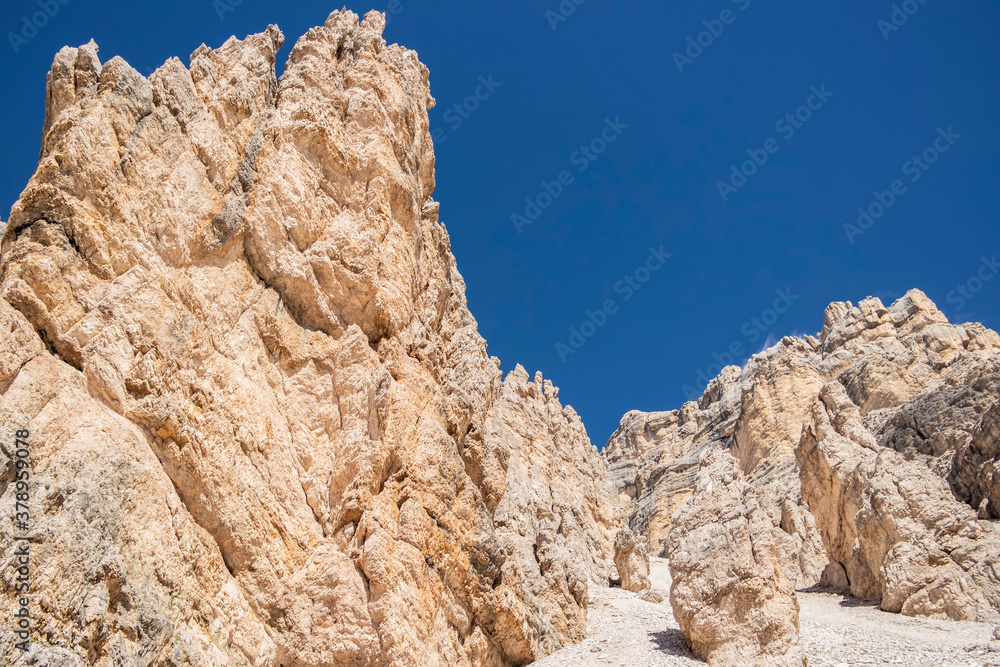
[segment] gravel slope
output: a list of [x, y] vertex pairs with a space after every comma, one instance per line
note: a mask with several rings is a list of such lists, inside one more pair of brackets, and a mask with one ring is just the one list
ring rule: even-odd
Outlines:
[[[989, 650], [995, 627], [989, 625], [918, 619], [881, 612], [871, 603], [824, 592], [799, 592], [801, 636], [812, 667], [843, 667], [856, 665], [965, 666], [1000, 665], [1000, 642], [994, 642], [995, 652]], [[654, 604], [640, 600], [636, 595], [620, 589], [592, 589], [588, 620], [589, 636], [584, 642], [564, 649], [536, 663], [536, 667], [584, 667], [608, 665], [626, 667], [686, 666], [704, 664], [690, 653], [671, 611], [668, 598], [670, 578], [666, 560], [653, 558], [651, 562], [651, 577], [654, 589], [664, 595], [664, 603]]]

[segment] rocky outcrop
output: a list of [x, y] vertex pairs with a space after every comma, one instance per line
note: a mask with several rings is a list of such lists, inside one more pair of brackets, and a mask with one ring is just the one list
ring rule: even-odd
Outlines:
[[780, 564], [771, 521], [758, 502], [756, 491], [742, 478], [737, 459], [717, 448], [705, 454], [702, 458], [693, 493], [676, 514], [664, 546], [672, 579], [670, 599], [677, 621], [695, 655], [714, 665], [760, 664], [801, 666], [807, 664], [804, 651], [799, 643], [799, 608], [794, 589]]
[[880, 447], [890, 448], [949, 482], [955, 500], [969, 504], [986, 517], [1000, 516], [1000, 475], [995, 475], [997, 453], [996, 406], [1000, 393], [1000, 336], [978, 324], [952, 325], [924, 294], [914, 289], [887, 309], [879, 299], [869, 298], [856, 305], [835, 302], [826, 309], [823, 329], [817, 336], [789, 337], [751, 358], [745, 368], [728, 367], [710, 383], [701, 399], [669, 413], [628, 413], [604, 452], [631, 528], [648, 536], [653, 553], [658, 552], [679, 504], [691, 493], [693, 465], [705, 450], [724, 448], [739, 459], [742, 472], [758, 493], [759, 503], [771, 520], [782, 567], [798, 589], [817, 583], [827, 569], [826, 583], [843, 583], [835, 567], [827, 571], [829, 560], [820, 531], [803, 497], [795, 455], [803, 427], [812, 422], [812, 405], [824, 384], [838, 380], [861, 411], [862, 419]]
[[638, 593], [650, 588], [650, 568], [648, 550], [645, 540], [635, 535], [631, 530], [622, 529], [616, 537], [614, 546], [615, 550], [614, 560], [618, 574], [619, 584], [622, 589]]
[[[49, 75], [42, 152], [37, 170], [12, 212], [0, 246], [0, 439], [11, 444], [14, 428], [31, 433], [35, 663], [246, 665], [523, 665], [585, 635], [588, 587], [615, 578], [613, 541], [621, 522], [604, 463], [572, 408], [562, 406], [552, 384], [517, 367], [504, 379], [465, 303], [464, 288], [434, 201], [434, 156], [428, 129], [429, 74], [413, 52], [382, 41], [383, 15], [342, 11], [298, 40], [278, 81], [273, 64], [284, 38], [278, 29], [193, 52], [188, 68], [174, 58], [146, 79], [118, 57], [101, 64], [95, 44], [60, 51]], [[0, 510], [14, 516], [10, 451], [3, 457]], [[9, 561], [14, 549], [12, 526], [1, 524], [0, 548]], [[8, 617], [17, 601], [9, 586], [0, 609]], [[5, 633], [0, 650], [14, 656], [13, 637]]]
[[785, 410], [795, 410], [798, 397], [819, 386], [807, 341], [786, 338], [780, 345], [752, 359], [745, 370], [729, 366], [711, 382], [700, 401], [686, 403], [682, 409], [664, 413], [628, 413], [603, 454], [609, 459], [612, 482], [618, 489], [630, 528], [648, 536], [653, 553], [662, 554], [664, 539], [671, 527], [671, 517], [690, 495], [700, 456], [709, 451], [725, 448], [738, 456], [750, 482], [758, 491], [758, 501], [769, 518], [786, 576], [799, 588], [817, 583], [827, 560], [817, 528], [802, 500], [794, 460], [794, 446], [798, 436], [791, 436], [795, 415], [787, 415]]
[[797, 453], [804, 492], [834, 561], [843, 568], [854, 596], [881, 600], [882, 609], [907, 615], [997, 623], [1000, 619], [1000, 535], [990, 523], [977, 520], [974, 510], [956, 501], [946, 482], [920, 462], [908, 461], [895, 451], [881, 446], [863, 424], [859, 407], [853, 403], [841, 383], [826, 384], [814, 404], [812, 423], [806, 427]]
[[692, 492], [700, 454], [714, 447], [721, 447], [732, 434], [740, 398], [735, 382], [741, 373], [739, 368], [729, 367], [710, 383], [700, 404], [688, 403], [680, 410], [652, 413], [630, 412], [623, 417], [620, 427], [609, 441], [604, 453], [609, 462], [609, 471], [632, 530], [647, 537], [652, 553], [662, 553], [662, 543], [671, 526], [670, 518]]
[[1000, 401], [993, 403], [979, 421], [969, 441], [958, 446], [949, 480], [960, 498], [978, 509], [979, 519], [1000, 519]]

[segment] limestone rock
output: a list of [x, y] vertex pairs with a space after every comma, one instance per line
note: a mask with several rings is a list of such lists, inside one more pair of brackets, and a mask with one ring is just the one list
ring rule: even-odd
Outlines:
[[806, 587], [817, 582], [827, 560], [819, 533], [801, 497], [795, 468], [793, 427], [801, 398], [820, 386], [809, 342], [786, 338], [778, 347], [754, 358], [745, 370], [729, 366], [710, 383], [701, 401], [688, 403], [680, 410], [666, 413], [629, 413], [605, 450], [612, 477], [632, 529], [648, 536], [653, 554], [662, 553], [662, 542], [671, 526], [671, 517], [690, 495], [700, 455], [715, 449], [728, 449], [741, 458], [750, 482], [758, 489], [758, 501], [770, 520], [783, 568], [795, 587]]
[[720, 446], [732, 433], [740, 399], [739, 387], [735, 384], [741, 369], [729, 366], [719, 377], [712, 381], [700, 403], [686, 403], [682, 409], [655, 413], [630, 412], [623, 417], [620, 427], [608, 442], [604, 455], [608, 460], [612, 484], [616, 486], [632, 530], [646, 537], [653, 554], [662, 552], [662, 543], [671, 526], [670, 518], [690, 495], [698, 468], [699, 456], [709, 449]]
[[891, 448], [949, 482], [956, 501], [967, 503], [987, 518], [1000, 517], [1000, 474], [996, 474], [1000, 446], [995, 435], [1000, 395], [1000, 336], [978, 324], [953, 325], [922, 292], [913, 289], [887, 309], [878, 298], [866, 299], [856, 306], [845, 301], [827, 307], [822, 330], [817, 336], [788, 337], [751, 358], [743, 369], [728, 366], [712, 381], [699, 401], [688, 403], [679, 411], [659, 413], [628, 412], [604, 452], [630, 528], [648, 537], [652, 551], [658, 554], [676, 508], [692, 492], [694, 464], [704, 451], [719, 447], [735, 454], [748, 481], [757, 491], [759, 504], [770, 518], [782, 566], [797, 589], [818, 583], [829, 561], [820, 531], [803, 497], [795, 455], [803, 427], [812, 421], [812, 405], [824, 384], [838, 379], [861, 410], [863, 422], [880, 447]]
[[969, 442], [958, 448], [950, 479], [953, 489], [960, 488], [960, 497], [967, 498], [971, 505], [977, 509], [981, 519], [1000, 519], [1000, 402], [994, 402], [979, 421]]
[[650, 588], [641, 591], [638, 596], [641, 600], [655, 604], [661, 604], [664, 600], [663, 595], [659, 592]]
[[794, 588], [781, 567], [770, 520], [757, 501], [757, 494], [741, 475], [737, 459], [723, 451], [713, 450], [702, 458], [693, 493], [676, 514], [665, 544], [672, 580], [670, 599], [674, 614], [693, 652], [712, 665], [759, 664], [800, 666], [808, 663], [799, 642], [799, 607]]
[[824, 569], [819, 584], [820, 588], [826, 588], [837, 589], [850, 587], [844, 567], [839, 562], [831, 561]]
[[[504, 378], [466, 305], [464, 286], [434, 199], [434, 158], [427, 113], [432, 106], [427, 70], [412, 51], [383, 42], [384, 16], [340, 11], [297, 41], [279, 81], [273, 64], [284, 38], [278, 29], [193, 52], [188, 66], [173, 58], [146, 79], [118, 57], [101, 65], [96, 44], [59, 51], [50, 74], [40, 163], [3, 229], [0, 251], [0, 443], [21, 427], [32, 433], [37, 658], [100, 665], [143, 664], [309, 667], [323, 665], [523, 665], [585, 635], [588, 588], [614, 578], [614, 539], [621, 521], [605, 465], [573, 409], [562, 405], [552, 384], [517, 367]], [[13, 516], [10, 452], [3, 457], [0, 510]], [[11, 525], [1, 524], [0, 549], [9, 559], [13, 549]], [[0, 613], [8, 616], [16, 601], [10, 591], [0, 598]], [[12, 636], [3, 634], [0, 651], [13, 656]]]
[[650, 588], [649, 574], [650, 570], [648, 549], [644, 539], [637, 537], [630, 529], [622, 529], [616, 537], [614, 546], [615, 550], [614, 560], [617, 570], [621, 588], [633, 592], [641, 592]]
[[804, 493], [821, 529], [825, 543], [834, 561], [842, 566], [854, 596], [881, 600], [882, 609], [907, 615], [997, 623], [1000, 618], [1000, 535], [989, 522], [980, 522], [971, 508], [956, 501], [946, 482], [920, 462], [907, 460], [895, 450], [881, 447], [862, 421], [861, 411], [838, 381], [825, 384], [813, 406], [813, 421], [805, 428], [797, 454]]

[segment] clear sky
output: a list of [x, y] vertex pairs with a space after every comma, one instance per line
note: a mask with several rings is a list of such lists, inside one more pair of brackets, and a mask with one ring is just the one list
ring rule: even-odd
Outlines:
[[[998, 200], [1000, 185], [1000, 0], [912, 0], [827, 2], [724, 0], [686, 4], [657, 1], [543, 0], [497, 2], [380, 0], [376, 6], [351, 2], [349, 9], [392, 11], [385, 39], [413, 48], [430, 68], [437, 142], [437, 198], [482, 332], [508, 372], [517, 362], [552, 379], [583, 418], [594, 443], [602, 447], [626, 411], [676, 408], [731, 356], [738, 363], [784, 335], [819, 332], [827, 302], [878, 296], [887, 304], [914, 286], [927, 292], [953, 321], [978, 321], [1000, 329]], [[177, 0], [169, 3], [85, 0], [5, 0], [0, 11], [4, 159], [0, 165], [0, 214], [4, 219], [35, 167], [43, 118], [45, 74], [58, 48], [97, 40], [103, 62], [118, 54], [146, 75], [174, 54], [183, 60], [203, 42], [213, 47], [277, 23], [287, 35], [279, 71], [296, 38], [339, 5], [255, 0]]]

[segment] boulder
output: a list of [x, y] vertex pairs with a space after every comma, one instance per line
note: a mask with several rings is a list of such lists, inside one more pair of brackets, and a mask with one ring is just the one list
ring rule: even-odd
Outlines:
[[762, 664], [800, 667], [808, 663], [799, 640], [799, 607], [794, 588], [781, 567], [770, 520], [761, 508], [755, 490], [743, 479], [736, 457], [717, 449], [705, 455], [701, 461], [692, 496], [679, 509], [665, 543], [672, 580], [670, 599], [674, 614], [693, 652], [712, 665]]
[[648, 549], [644, 539], [637, 536], [628, 528], [622, 530], [617, 534], [614, 545], [615, 551], [614, 561], [618, 572], [620, 585], [622, 589], [638, 593], [650, 588], [650, 569]]

